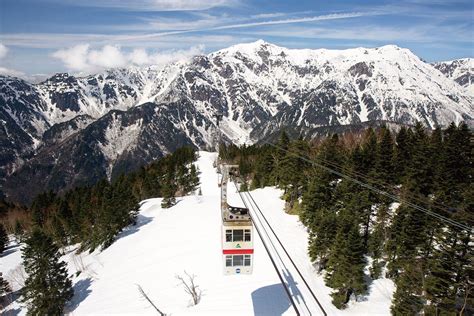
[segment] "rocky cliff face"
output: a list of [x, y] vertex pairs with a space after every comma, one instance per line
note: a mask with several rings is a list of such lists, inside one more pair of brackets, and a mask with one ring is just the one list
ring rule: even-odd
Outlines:
[[451, 79], [452, 79], [465, 89], [471, 96], [474, 96], [474, 58], [463, 58], [463, 59], [434, 63], [432, 65], [446, 76]]
[[3, 191], [12, 199], [27, 202], [37, 193], [45, 189], [61, 190], [78, 185], [92, 183], [103, 176], [112, 178], [123, 172], [133, 170], [183, 145], [205, 148], [214, 145], [216, 132], [215, 115], [220, 112], [223, 116], [220, 128], [225, 139], [238, 143], [252, 143], [273, 134], [282, 127], [292, 127], [302, 131], [325, 130], [329, 127], [353, 125], [374, 121], [387, 121], [399, 124], [412, 124], [419, 120], [428, 127], [463, 121], [472, 122], [474, 115], [473, 96], [458, 82], [465, 82], [459, 66], [454, 69], [425, 63], [408, 50], [394, 46], [388, 46], [372, 49], [359, 48], [346, 50], [296, 50], [280, 47], [261, 41], [237, 45], [207, 55], [197, 56], [190, 60], [158, 67], [115, 69], [98, 74], [79, 78], [66, 74], [58, 74], [39, 84], [33, 85], [17, 78], [0, 77], [0, 118], [2, 125], [0, 132], [0, 177]]

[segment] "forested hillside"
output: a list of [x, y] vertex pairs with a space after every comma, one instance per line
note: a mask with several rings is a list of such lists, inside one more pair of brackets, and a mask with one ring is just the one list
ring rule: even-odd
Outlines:
[[25, 232], [35, 228], [39, 228], [48, 234], [58, 246], [64, 246], [77, 243], [81, 243], [83, 250], [93, 250], [98, 247], [107, 248], [115, 239], [116, 235], [129, 225], [135, 223], [139, 207], [138, 202], [152, 197], [164, 197], [163, 207], [173, 206], [175, 196], [182, 196], [194, 190], [199, 183], [198, 171], [192, 162], [197, 158], [194, 149], [188, 147], [184, 147], [171, 154], [133, 173], [121, 176], [116, 180], [112, 182], [103, 179], [93, 186], [79, 187], [68, 191], [60, 196], [54, 192], [46, 192], [37, 196], [30, 207], [26, 209], [13, 208], [13, 205], [5, 204], [1, 219], [11, 232], [14, 232], [20, 239]]
[[[343, 310], [351, 297], [363, 298], [371, 281], [383, 275], [394, 280], [397, 287], [391, 306], [393, 315], [411, 315], [423, 312], [428, 315], [468, 314], [473, 312], [472, 276], [474, 272], [472, 241], [472, 229], [464, 229], [474, 225], [474, 186], [472, 182], [472, 133], [464, 123], [458, 126], [452, 124], [445, 130], [437, 129], [429, 133], [419, 124], [412, 128], [401, 128], [396, 134], [384, 127], [374, 130], [370, 128], [360, 135], [333, 135], [323, 140], [309, 142], [301, 138], [291, 142], [283, 131], [277, 146], [270, 144], [249, 147], [221, 146], [220, 151], [221, 158], [239, 163], [242, 176], [250, 187], [277, 186], [283, 190], [288, 212], [297, 213], [310, 232], [309, 254], [325, 278], [327, 285], [334, 289], [332, 296], [334, 305]], [[363, 271], [368, 267], [369, 275]]]

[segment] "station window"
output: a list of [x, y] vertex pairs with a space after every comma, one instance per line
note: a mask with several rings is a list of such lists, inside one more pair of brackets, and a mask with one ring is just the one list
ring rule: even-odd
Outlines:
[[226, 261], [226, 267], [231, 267], [232, 265], [232, 256], [230, 255], [228, 255], [225, 257]]
[[242, 242], [240, 241], [250, 242], [251, 240], [251, 230], [249, 229], [241, 230], [243, 229], [238, 229], [236, 230], [226, 230], [225, 233], [225, 241], [228, 242]]
[[234, 255], [233, 258], [233, 266], [243, 266], [243, 255]]
[[244, 241], [249, 242], [251, 241], [251, 231], [248, 229], [247, 228], [244, 232]]
[[250, 266], [251, 264], [251, 255], [244, 255], [244, 266]]
[[247, 254], [245, 255], [226, 255], [225, 258], [225, 265], [226, 267], [239, 266], [251, 266], [251, 255]]
[[226, 230], [226, 242], [232, 242], [232, 230]]
[[244, 231], [242, 230], [233, 230], [233, 240], [234, 242], [243, 241], [243, 239]]

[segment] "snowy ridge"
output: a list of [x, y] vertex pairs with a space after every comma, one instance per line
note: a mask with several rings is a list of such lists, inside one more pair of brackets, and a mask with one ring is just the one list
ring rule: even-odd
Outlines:
[[453, 80], [466, 89], [467, 93], [474, 97], [474, 58], [464, 58], [460, 59], [448, 61], [433, 63], [433, 66], [441, 72], [447, 77]]
[[122, 125], [122, 121], [117, 119], [117, 117], [113, 114], [112, 124], [108, 125], [105, 131], [105, 142], [98, 144], [107, 159], [109, 166], [107, 169], [107, 177], [110, 179], [112, 173], [113, 165], [117, 158], [121, 156], [125, 151], [130, 150], [137, 144], [137, 139], [139, 135], [143, 121], [140, 119], [136, 122], [125, 127]]
[[[474, 97], [461, 82], [471, 82], [471, 70], [453, 80], [406, 49], [391, 45], [375, 48], [357, 48], [342, 50], [314, 49], [289, 49], [261, 41], [236, 45], [212, 53], [165, 65], [140, 68], [113, 69], [85, 77], [77, 77], [67, 74], [58, 74], [36, 85], [15, 78], [0, 76], [0, 119], [6, 123], [0, 134], [4, 159], [0, 161], [0, 183], [6, 179], [5, 192], [14, 195], [19, 183], [28, 183], [30, 178], [36, 176], [30, 171], [41, 166], [56, 169], [58, 164], [49, 157], [56, 156], [61, 166], [85, 167], [78, 156], [66, 154], [72, 152], [94, 158], [97, 175], [111, 175], [132, 170], [183, 145], [189, 145], [202, 149], [212, 147], [216, 132], [215, 117], [218, 112], [224, 115], [220, 127], [223, 138], [237, 144], [254, 143], [284, 128], [298, 128], [304, 133], [326, 126], [359, 125], [364, 122], [385, 121], [400, 124], [413, 124], [418, 121], [430, 128], [463, 121], [472, 126], [474, 122]], [[114, 110], [121, 119], [121, 128], [137, 127], [129, 132], [116, 130], [115, 122], [110, 115]], [[450, 72], [456, 76], [472, 66], [459, 66]], [[89, 182], [90, 170], [83, 169], [78, 172]], [[68, 173], [66, 183], [73, 185], [77, 177]], [[19, 178], [12, 187], [8, 185], [10, 176]], [[78, 124], [78, 117], [90, 117], [89, 121]], [[120, 145], [116, 148], [108, 141], [103, 138], [108, 137]], [[42, 186], [51, 182], [39, 179]], [[473, 65], [471, 58], [463, 61]], [[452, 61], [450, 69], [459, 63]], [[107, 135], [107, 130], [116, 132]]]
[[[150, 199], [142, 202], [137, 226], [132, 226], [120, 234], [116, 242], [102, 252], [76, 254], [71, 248], [63, 258], [68, 264], [69, 274], [73, 276], [75, 294], [67, 309], [72, 315], [109, 314], [127, 314], [132, 315], [157, 314], [138, 293], [137, 284], [141, 286], [153, 302], [165, 313], [175, 315], [295, 315], [293, 310], [259, 238], [254, 240], [255, 253], [253, 274], [224, 276], [222, 270], [220, 199], [220, 190], [217, 184], [217, 175], [213, 164], [216, 153], [201, 152], [197, 164], [200, 173], [202, 196], [197, 195], [184, 197], [170, 209], [161, 209], [161, 199]], [[324, 285], [323, 276], [316, 273], [307, 254], [307, 231], [294, 215], [284, 213], [284, 202], [280, 199], [281, 191], [274, 188], [264, 188], [252, 192], [255, 199], [298, 265], [329, 315], [390, 315], [389, 308], [394, 289], [393, 281], [384, 278], [372, 281], [367, 297], [359, 301], [351, 301], [347, 310], [338, 310], [331, 304], [330, 289]], [[190, 298], [176, 279], [175, 275], [183, 275], [185, 271], [196, 276], [195, 282], [203, 291], [202, 301], [196, 306], [189, 306]], [[2, 259], [0, 269], [10, 282], [21, 264], [20, 249], [16, 248]], [[26, 311], [17, 300], [8, 306], [6, 312], [19, 309], [18, 315], [25, 315]], [[231, 199], [238, 200], [238, 193], [234, 190], [230, 190]], [[19, 289], [19, 285], [13, 281], [14, 290]]]

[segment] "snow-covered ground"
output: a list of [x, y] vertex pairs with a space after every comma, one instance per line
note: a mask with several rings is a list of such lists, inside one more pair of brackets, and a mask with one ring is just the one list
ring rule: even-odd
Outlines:
[[[217, 154], [201, 152], [197, 163], [200, 171], [202, 196], [191, 196], [180, 198], [176, 206], [164, 210], [160, 206], [161, 198], [143, 201], [140, 212], [138, 225], [123, 232], [115, 243], [102, 252], [75, 254], [72, 248], [62, 259], [68, 262], [70, 275], [74, 275], [75, 295], [68, 309], [72, 315], [137, 314], [157, 314], [148, 302], [140, 296], [137, 286], [141, 286], [158, 308], [167, 314], [178, 315], [192, 314], [209, 315], [268, 315], [295, 314], [260, 240], [254, 239], [255, 253], [253, 275], [224, 276], [222, 272], [221, 221], [219, 206], [220, 191], [217, 184], [217, 174], [212, 165]], [[343, 314], [360, 315], [388, 315], [394, 287], [390, 280], [377, 280], [370, 285], [370, 293], [362, 302], [351, 302], [349, 307], [342, 312], [331, 305], [330, 289], [324, 285], [323, 277], [316, 274], [307, 254], [307, 232], [296, 216], [283, 213], [284, 202], [279, 199], [281, 192], [273, 187], [253, 191], [252, 195], [277, 233], [329, 315]], [[0, 261], [0, 271], [11, 281], [18, 278], [21, 256], [20, 247], [12, 245]], [[176, 276], [184, 276], [185, 271], [196, 276], [195, 281], [203, 292], [201, 303], [196, 306], [190, 306], [190, 300]], [[7, 307], [5, 314], [23, 315], [27, 312], [16, 300]], [[229, 186], [229, 200], [238, 201], [238, 196], [233, 186]], [[18, 289], [18, 282], [13, 282], [14, 290]]]

